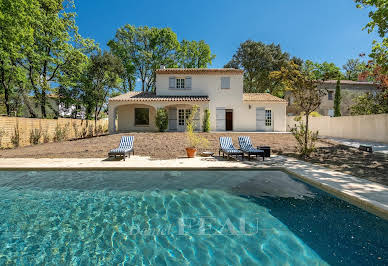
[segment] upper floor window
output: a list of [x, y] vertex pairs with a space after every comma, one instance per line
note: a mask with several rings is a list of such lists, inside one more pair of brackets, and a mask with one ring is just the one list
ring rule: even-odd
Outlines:
[[221, 77], [221, 89], [230, 89], [230, 77]]
[[176, 87], [177, 89], [182, 88], [182, 89], [185, 88], [185, 79], [177, 78], [176, 81]]
[[180, 77], [178, 78], [174, 77], [170, 77], [169, 80], [169, 89], [191, 89], [191, 77], [184, 77], [186, 78]]
[[328, 91], [328, 100], [333, 100], [333, 91]]

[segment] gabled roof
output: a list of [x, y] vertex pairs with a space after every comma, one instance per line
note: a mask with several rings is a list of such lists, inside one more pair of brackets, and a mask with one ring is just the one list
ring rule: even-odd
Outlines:
[[164, 96], [156, 95], [155, 93], [151, 92], [129, 92], [109, 99], [109, 101], [132, 101], [136, 102], [153, 101], [161, 101], [182, 102], [203, 101], [209, 101], [209, 100], [208, 96]]
[[287, 100], [274, 96], [268, 93], [244, 93], [243, 96], [243, 100], [245, 101], [249, 101], [266, 102], [272, 102], [287, 103]]
[[156, 74], [194, 74], [192, 75], [199, 74], [197, 75], [206, 74], [226, 74], [230, 75], [237, 74], [241, 75], [243, 74], [243, 70], [231, 68], [168, 68], [164, 69], [158, 69], [156, 70]]

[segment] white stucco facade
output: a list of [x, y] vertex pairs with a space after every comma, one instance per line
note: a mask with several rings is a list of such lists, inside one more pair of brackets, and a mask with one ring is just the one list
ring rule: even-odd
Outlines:
[[[287, 101], [268, 94], [249, 94], [243, 93], [243, 71], [234, 69], [162, 69], [156, 71], [156, 93], [148, 93], [132, 92], [109, 99], [109, 116], [110, 124], [109, 129], [111, 133], [118, 131], [156, 131], [155, 116], [157, 108], [167, 108], [169, 115], [169, 131], [182, 131], [182, 115], [185, 109], [190, 109], [195, 105], [199, 106], [199, 120], [201, 127], [205, 109], [210, 110], [210, 125], [212, 131], [271, 131], [282, 132], [286, 131], [286, 111]], [[148, 108], [149, 118], [148, 125], [135, 125], [135, 108]]]

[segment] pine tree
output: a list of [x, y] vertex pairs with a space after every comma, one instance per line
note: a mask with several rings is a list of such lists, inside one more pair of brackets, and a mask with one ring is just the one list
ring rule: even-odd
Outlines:
[[340, 107], [342, 97], [341, 96], [340, 80], [337, 80], [336, 90], [335, 90], [334, 107], [334, 117], [338, 117], [341, 116], [341, 112]]

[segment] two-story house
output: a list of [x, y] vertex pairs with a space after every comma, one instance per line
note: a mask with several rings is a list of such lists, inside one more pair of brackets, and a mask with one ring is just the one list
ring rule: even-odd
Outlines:
[[194, 105], [200, 107], [196, 119], [199, 131], [201, 131], [205, 108], [210, 111], [210, 122], [212, 131], [270, 131], [282, 132], [286, 131], [286, 111], [287, 101], [266, 93], [243, 93], [243, 71], [236, 69], [181, 69], [175, 68], [171, 69], [161, 68], [156, 71], [156, 92], [129, 92], [109, 99], [109, 132], [148, 131], [157, 131], [155, 124], [156, 109], [165, 107], [168, 111], [168, 131], [184, 131], [187, 119]]

